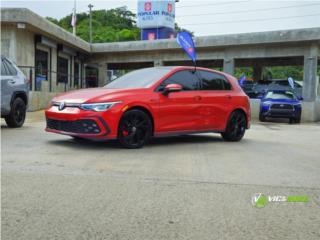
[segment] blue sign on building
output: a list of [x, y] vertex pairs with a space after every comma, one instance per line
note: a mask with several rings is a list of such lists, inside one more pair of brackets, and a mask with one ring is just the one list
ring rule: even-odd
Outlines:
[[151, 40], [169, 38], [175, 38], [175, 33], [174, 29], [175, 25], [175, 0], [138, 0], [137, 26], [141, 29], [142, 34], [141, 35], [142, 40]]

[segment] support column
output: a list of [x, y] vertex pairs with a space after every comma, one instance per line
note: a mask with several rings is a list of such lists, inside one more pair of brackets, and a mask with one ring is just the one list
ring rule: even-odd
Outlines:
[[304, 72], [303, 93], [303, 97], [305, 101], [311, 102], [315, 101], [317, 94], [317, 65], [319, 52], [319, 48], [316, 44], [312, 44], [307, 52], [304, 56]]
[[235, 61], [233, 58], [226, 58], [228, 59], [224, 59], [223, 66], [223, 70], [226, 74], [227, 73], [231, 75], [234, 75]]
[[106, 73], [107, 69], [107, 65], [106, 67], [105, 64], [99, 64], [98, 71], [98, 86], [101, 87], [107, 84], [107, 77]]
[[255, 64], [253, 67], [253, 78], [255, 81], [259, 81], [262, 80], [262, 66], [259, 64]]
[[86, 88], [87, 87], [86, 84], [86, 64], [83, 64], [83, 72], [82, 81], [81, 88]]

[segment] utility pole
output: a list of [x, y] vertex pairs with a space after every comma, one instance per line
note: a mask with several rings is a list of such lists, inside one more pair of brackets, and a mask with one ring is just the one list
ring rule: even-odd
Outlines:
[[92, 43], [92, 11], [93, 5], [91, 4], [88, 5], [89, 9], [89, 18], [90, 16], [89, 23], [89, 30], [90, 34], [89, 32], [90, 36], [90, 43]]

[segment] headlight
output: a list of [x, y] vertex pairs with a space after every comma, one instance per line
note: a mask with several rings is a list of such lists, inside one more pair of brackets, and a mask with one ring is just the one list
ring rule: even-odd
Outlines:
[[272, 103], [269, 101], [265, 101], [267, 102], [262, 102], [262, 105], [267, 106], [268, 106]]
[[91, 110], [98, 112], [106, 111], [107, 110], [116, 104], [121, 103], [121, 101], [117, 101], [119, 102], [113, 102], [99, 103], [85, 104], [81, 104], [80, 107], [82, 110], [88, 111]]

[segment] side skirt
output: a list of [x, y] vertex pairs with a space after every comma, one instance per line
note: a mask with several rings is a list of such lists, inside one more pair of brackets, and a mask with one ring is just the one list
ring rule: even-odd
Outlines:
[[204, 131], [190, 131], [174, 132], [170, 132], [158, 133], [154, 134], [154, 137], [158, 138], [163, 137], [175, 136], [186, 135], [192, 134], [209, 133], [221, 133], [225, 131], [219, 130], [206, 130]]

